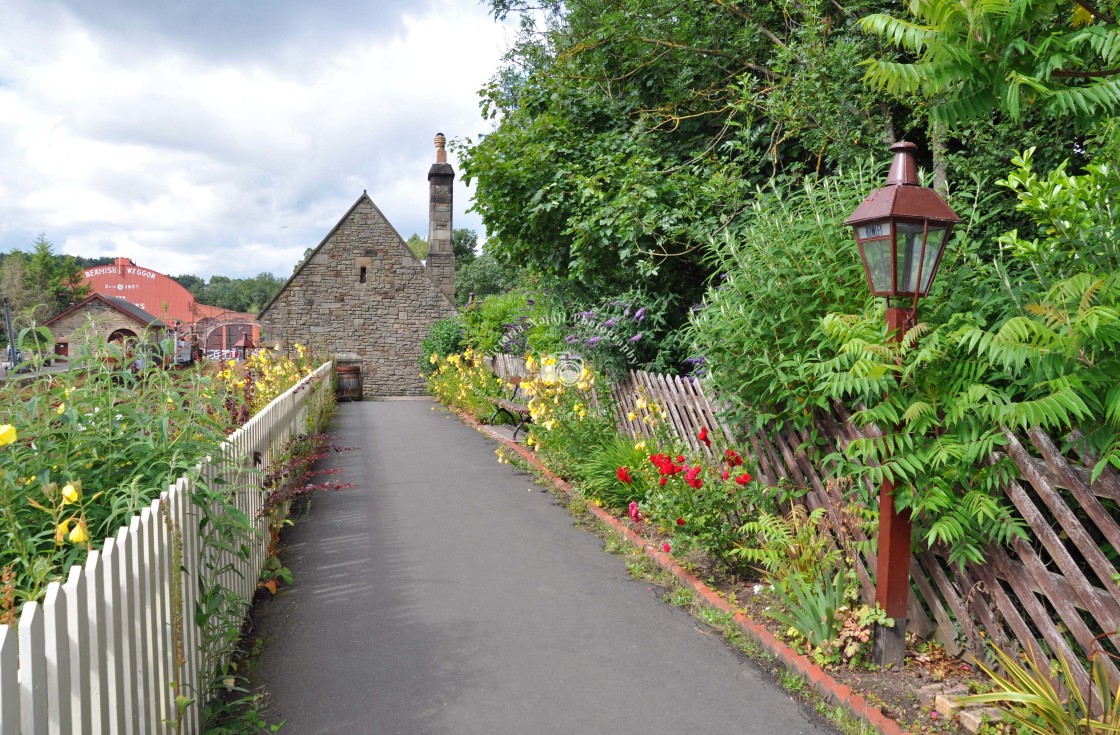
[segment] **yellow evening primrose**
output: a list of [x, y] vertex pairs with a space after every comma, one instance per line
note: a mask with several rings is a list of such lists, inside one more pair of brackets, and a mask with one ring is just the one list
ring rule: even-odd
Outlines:
[[69, 483], [62, 488], [62, 492], [63, 504], [77, 503], [80, 498], [80, 484], [77, 488], [73, 483]]
[[60, 403], [57, 409], [57, 413], [60, 415], [64, 413], [66, 408], [65, 402], [61, 402], [63, 403]]
[[61, 546], [70, 530], [69, 526], [73, 519], [66, 519], [59, 524], [56, 528], [54, 539], [56, 544]]
[[15, 427], [9, 424], [0, 425], [0, 446], [8, 445], [16, 441], [17, 437], [17, 433]]
[[71, 531], [68, 536], [69, 541], [75, 544], [85, 543], [88, 539], [88, 535], [84, 521], [79, 521]]
[[628, 420], [633, 421], [637, 418], [635, 413], [630, 411], [627, 415]]
[[646, 447], [646, 442], [643, 440], [638, 442], [634, 446], [635, 451], [643, 451]]

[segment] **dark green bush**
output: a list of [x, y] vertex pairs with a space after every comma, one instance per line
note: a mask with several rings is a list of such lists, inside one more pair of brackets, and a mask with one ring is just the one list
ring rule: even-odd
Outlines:
[[425, 375], [435, 369], [430, 357], [434, 354], [444, 357], [462, 350], [464, 346], [464, 326], [459, 317], [451, 317], [434, 322], [431, 326], [428, 335], [421, 344], [421, 354], [418, 361], [421, 370]]

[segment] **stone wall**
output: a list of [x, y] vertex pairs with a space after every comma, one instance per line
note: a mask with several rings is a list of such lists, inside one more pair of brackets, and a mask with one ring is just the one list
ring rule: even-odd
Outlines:
[[262, 313], [262, 345], [288, 347], [297, 342], [311, 346], [342, 363], [360, 363], [363, 376], [363, 396], [368, 398], [425, 394], [425, 380], [419, 376], [420, 345], [434, 321], [455, 315], [454, 307], [365, 192]]
[[106, 340], [116, 329], [128, 329], [135, 333], [143, 341], [158, 341], [165, 331], [161, 328], [149, 330], [145, 335], [145, 327], [142, 323], [98, 299], [94, 300], [50, 323], [49, 327], [56, 343], [63, 342], [70, 343], [70, 350], [72, 355], [75, 344], [91, 331]]

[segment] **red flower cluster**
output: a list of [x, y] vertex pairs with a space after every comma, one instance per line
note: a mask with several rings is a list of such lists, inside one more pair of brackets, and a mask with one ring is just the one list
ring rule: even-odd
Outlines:
[[750, 473], [743, 473], [735, 478], [735, 482], [740, 485], [743, 486], [749, 483], [752, 479]]
[[706, 427], [702, 427], [698, 435], [698, 439], [708, 447], [710, 448], [711, 444], [711, 441], [708, 435], [708, 431]]
[[725, 451], [724, 457], [727, 464], [731, 467], [737, 467], [743, 465], [743, 460], [741, 455], [733, 449], [728, 448]]
[[623, 466], [617, 469], [617, 477], [620, 482], [627, 484], [632, 484], [632, 479], [628, 471], [628, 468]]
[[702, 470], [699, 464], [685, 472], [686, 483], [695, 489], [700, 489], [703, 483], [699, 476]]
[[[673, 458], [665, 454], [655, 454], [649, 456], [649, 461], [657, 467], [662, 478], [674, 475], [684, 471], [684, 467], [674, 463]], [[676, 458], [676, 462], [684, 462], [684, 457], [680, 456]]]

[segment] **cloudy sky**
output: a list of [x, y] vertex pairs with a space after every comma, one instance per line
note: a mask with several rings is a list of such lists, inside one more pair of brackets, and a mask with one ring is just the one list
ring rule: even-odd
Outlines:
[[[494, 72], [515, 31], [496, 23], [477, 0], [1, 0], [0, 5], [0, 250], [25, 249], [42, 232], [60, 252], [86, 256], [128, 256], [140, 265], [173, 275], [248, 277], [267, 270], [286, 278], [307, 247], [316, 246], [365, 188], [405, 239], [414, 232], [427, 237], [427, 170], [434, 159], [433, 136], [473, 137], [491, 128], [480, 116], [478, 91]], [[454, 223], [483, 233], [478, 216], [466, 213], [471, 190], [456, 182]]]

